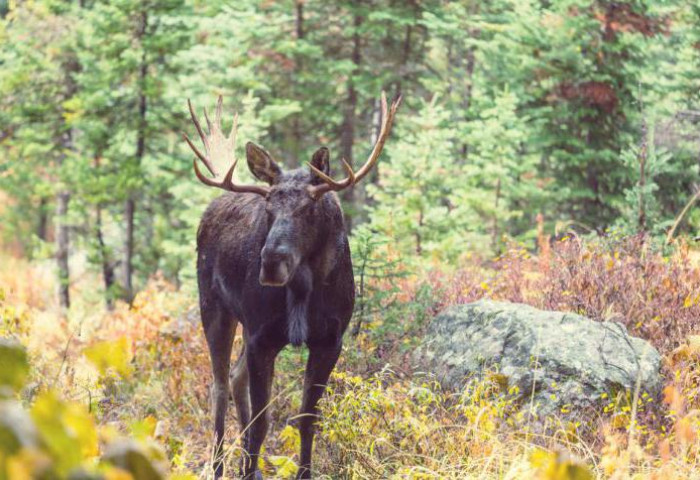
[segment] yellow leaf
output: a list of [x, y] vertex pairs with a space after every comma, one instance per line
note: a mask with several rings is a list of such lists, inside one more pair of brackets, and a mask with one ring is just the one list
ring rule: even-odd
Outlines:
[[297, 452], [300, 448], [300, 435], [298, 429], [291, 426], [292, 425], [286, 425], [280, 433], [279, 437], [283, 444], [284, 450], [290, 453]]
[[38, 430], [42, 441], [60, 472], [66, 473], [76, 466], [80, 465], [83, 459], [96, 456], [98, 451], [97, 431], [92, 418], [86, 410], [80, 405], [60, 402], [50, 391], [39, 395], [31, 409], [31, 416]]
[[17, 456], [13, 456], [8, 459], [6, 465], [6, 470], [9, 478], [16, 480], [32, 480], [32, 471], [31, 466], [24, 462]]
[[157, 422], [156, 418], [152, 416], [149, 416], [140, 421], [132, 422], [129, 426], [132, 436], [138, 439], [144, 439], [148, 437], [153, 437], [154, 435]]
[[172, 474], [169, 478], [169, 480], [196, 480], [199, 478], [198, 477], [192, 474], [186, 473], [175, 473], [177, 474]]
[[26, 350], [18, 342], [4, 338], [0, 338], [0, 387], [10, 386], [15, 391], [22, 388], [29, 373], [29, 367]]
[[296, 474], [298, 470], [298, 466], [296, 464], [291, 458], [284, 456], [271, 456], [267, 458], [269, 463], [275, 467], [276, 478], [293, 478]]
[[16, 454], [7, 458], [6, 466], [9, 479], [16, 480], [30, 480], [38, 477], [39, 472], [48, 472], [50, 467], [50, 459], [39, 450], [31, 448], [24, 448]]
[[134, 480], [134, 477], [127, 471], [117, 467], [112, 467], [107, 469], [104, 473], [105, 480]]
[[96, 343], [85, 349], [83, 353], [88, 360], [95, 365], [101, 375], [105, 375], [110, 368], [117, 372], [121, 376], [127, 378], [131, 373], [132, 369], [130, 364], [132, 357], [130, 345], [126, 337], [122, 337], [115, 341], [105, 341]]
[[592, 480], [593, 477], [588, 468], [579, 462], [573, 459], [565, 452], [550, 452], [539, 449], [531, 454], [530, 464], [538, 470], [538, 480]]

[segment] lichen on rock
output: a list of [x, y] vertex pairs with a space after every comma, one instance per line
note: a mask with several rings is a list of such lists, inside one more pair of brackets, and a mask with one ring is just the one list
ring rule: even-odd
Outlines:
[[644, 340], [631, 336], [622, 324], [611, 322], [598, 322], [577, 314], [563, 312], [543, 311], [527, 305], [487, 300], [481, 300], [473, 303], [450, 306], [434, 318], [416, 355], [417, 360], [446, 387], [459, 390], [469, 380], [495, 370], [507, 380], [509, 386], [516, 386], [522, 400], [535, 405], [540, 412], [545, 414], [593, 406], [611, 391], [627, 390], [633, 392], [638, 382], [642, 392], [657, 393], [661, 387], [660, 367], [661, 357], [654, 347]]

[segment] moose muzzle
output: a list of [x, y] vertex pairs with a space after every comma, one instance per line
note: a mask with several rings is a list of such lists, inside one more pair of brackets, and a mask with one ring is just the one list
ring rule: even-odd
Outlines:
[[281, 246], [271, 249], [266, 246], [261, 253], [261, 267], [259, 277], [260, 284], [264, 286], [270, 286], [281, 287], [286, 285], [289, 281], [292, 275], [294, 267], [293, 256], [287, 247]]

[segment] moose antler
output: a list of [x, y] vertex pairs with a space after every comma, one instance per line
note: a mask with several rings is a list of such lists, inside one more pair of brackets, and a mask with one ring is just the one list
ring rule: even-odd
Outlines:
[[308, 186], [308, 191], [312, 198], [317, 199], [329, 191], [339, 191], [352, 186], [358, 182], [370, 172], [377, 162], [382, 151], [384, 144], [390, 133], [396, 111], [400, 104], [402, 99], [401, 95], [397, 96], [392, 102], [390, 108], [387, 108], [386, 94], [382, 91], [381, 98], [381, 115], [382, 121], [379, 134], [373, 149], [364, 165], [355, 173], [352, 168], [345, 159], [342, 159], [343, 166], [348, 176], [342, 180], [336, 181], [309, 163], [310, 169], [325, 182], [319, 185]]
[[227, 191], [245, 193], [254, 193], [265, 196], [269, 193], [269, 187], [254, 185], [238, 185], [233, 182], [233, 173], [237, 164], [237, 160], [235, 156], [235, 146], [238, 123], [238, 114], [234, 116], [232, 128], [228, 138], [222, 131], [221, 122], [223, 98], [219, 95], [215, 112], [214, 122], [212, 125], [205, 107], [204, 114], [209, 132], [206, 136], [188, 98], [188, 104], [191, 117], [205, 149], [206, 155], [202, 154], [189, 138], [187, 134], [183, 134], [185, 140], [195, 154], [204, 164], [212, 175], [214, 175], [214, 179], [206, 177], [200, 170], [196, 158], [193, 162], [195, 173], [198, 179], [206, 185], [221, 188]]

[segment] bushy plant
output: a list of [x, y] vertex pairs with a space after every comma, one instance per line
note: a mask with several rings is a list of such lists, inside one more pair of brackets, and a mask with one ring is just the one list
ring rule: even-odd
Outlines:
[[[4, 340], [0, 340], [0, 365], [2, 373], [0, 377], [0, 480], [39, 479], [85, 479], [104, 480], [118, 478], [131, 478], [141, 480], [166, 479], [165, 455], [157, 444], [143, 439], [139, 441], [119, 439], [107, 430], [99, 430], [93, 417], [84, 405], [61, 400], [51, 391], [43, 391], [27, 410], [14, 398], [17, 392], [23, 388], [29, 369], [27, 353], [19, 343]], [[174, 478], [184, 479], [189, 477], [179, 476]]]

